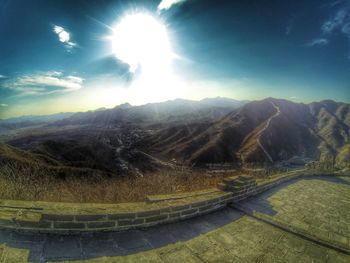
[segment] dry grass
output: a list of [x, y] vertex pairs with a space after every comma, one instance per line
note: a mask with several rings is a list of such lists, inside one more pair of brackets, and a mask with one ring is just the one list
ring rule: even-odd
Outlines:
[[146, 175], [142, 177], [115, 177], [109, 178], [105, 176], [93, 176], [89, 177], [75, 176], [66, 176], [62, 178], [55, 176], [48, 176], [51, 171], [41, 166], [20, 167], [9, 164], [1, 167], [0, 176], [0, 199], [53, 201], [60, 202], [84, 202], [107, 203], [127, 202], [136, 201], [143, 201], [147, 195], [162, 194], [166, 194], [199, 190], [215, 187], [225, 177], [232, 175], [232, 174], [209, 175], [203, 172], [183, 171], [164, 171]]

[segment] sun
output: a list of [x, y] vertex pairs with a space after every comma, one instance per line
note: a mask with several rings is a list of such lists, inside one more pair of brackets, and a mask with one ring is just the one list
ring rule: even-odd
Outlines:
[[120, 60], [129, 65], [129, 69], [131, 73], [135, 73], [131, 83], [129, 84], [126, 95], [130, 96], [129, 100], [137, 103], [146, 102], [155, 102], [178, 98], [183, 96], [184, 86], [183, 82], [174, 72], [172, 66], [174, 59], [180, 59], [173, 51], [166, 27], [160, 20], [148, 13], [131, 13], [121, 18], [113, 29], [113, 35], [109, 38], [111, 41], [113, 54]]
[[115, 56], [122, 61], [128, 64], [131, 72], [135, 72], [140, 66], [143, 71], [152, 71], [168, 67], [174, 57], [168, 36], [166, 27], [154, 17], [145, 13], [136, 13], [124, 16], [113, 30], [112, 43], [112, 49]]

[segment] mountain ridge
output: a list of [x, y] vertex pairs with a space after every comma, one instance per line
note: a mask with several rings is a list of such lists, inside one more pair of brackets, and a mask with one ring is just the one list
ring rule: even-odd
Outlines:
[[[268, 162], [264, 156], [266, 156], [258, 142], [251, 142], [249, 147], [249, 136], [260, 133], [262, 129], [266, 126], [265, 122], [277, 112], [274, 109], [273, 103], [277, 104], [281, 112], [268, 126], [267, 130], [260, 139], [267, 149], [276, 160], [281, 160], [287, 158], [292, 158], [292, 154], [311, 157], [317, 159], [318, 155], [322, 159], [326, 159], [338, 152], [340, 148], [349, 143], [349, 104], [332, 102], [331, 104], [318, 103], [308, 104], [299, 104], [283, 100], [268, 98], [261, 101], [256, 101], [248, 103], [236, 110], [235, 110], [222, 119], [210, 125], [200, 134], [183, 143], [189, 146], [173, 148], [172, 153], [180, 152], [179, 156], [187, 152], [191, 153], [184, 158], [193, 162], [204, 162], [220, 160], [223, 162], [238, 162], [237, 154], [242, 155], [244, 160], [250, 162], [260, 161]], [[318, 107], [321, 115], [311, 109]], [[337, 117], [333, 117], [332, 112], [336, 114]], [[283, 149], [286, 152], [283, 158]]]
[[6, 140], [10, 145], [24, 149], [37, 156], [45, 156], [64, 166], [95, 169], [114, 174], [148, 172], [163, 166], [184, 165], [190, 167], [207, 167], [213, 164], [228, 164], [232, 167], [238, 168], [256, 166], [274, 166], [289, 162], [304, 164], [312, 161], [326, 163], [340, 167], [349, 166], [350, 144], [350, 104], [330, 101], [313, 102], [309, 104], [297, 103], [282, 99], [267, 98], [263, 100], [247, 102], [237, 108], [232, 100], [232, 107], [220, 107], [210, 105], [215, 100], [204, 102], [204, 108], [193, 110], [191, 102], [180, 100], [170, 101], [155, 105], [149, 104], [138, 106], [125, 105], [111, 109], [84, 113], [82, 119], [79, 114], [41, 127], [38, 132], [19, 132], [14, 137], [9, 136]]

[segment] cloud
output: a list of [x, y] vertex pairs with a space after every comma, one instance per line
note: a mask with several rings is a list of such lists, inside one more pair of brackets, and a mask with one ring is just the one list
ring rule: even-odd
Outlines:
[[348, 36], [350, 39], [350, 20], [349, 22], [343, 25], [341, 29], [341, 32]]
[[329, 43], [328, 39], [324, 38], [317, 38], [319, 39], [315, 39], [305, 45], [309, 47], [318, 46], [324, 46], [328, 44]]
[[109, 77], [109, 76], [115, 79], [118, 79], [123, 82], [129, 82], [133, 79], [134, 75], [134, 74], [130, 72], [129, 67], [129, 65], [117, 59], [116, 59], [114, 55], [110, 56], [107, 56], [93, 61], [83, 66], [83, 70], [87, 75], [92, 76], [104, 76]]
[[332, 7], [340, 4], [343, 3], [343, 0], [337, 0], [335, 1], [330, 3], [329, 5]]
[[297, 18], [297, 16], [298, 15], [294, 14], [288, 19], [287, 24], [285, 30], [285, 34], [288, 35], [291, 33], [294, 27], [295, 22]]
[[[323, 36], [327, 36], [328, 40], [329, 39], [335, 34], [340, 34], [346, 37], [348, 41], [349, 45], [350, 43], [350, 4], [348, 3], [349, 4], [341, 5], [332, 16], [322, 24], [321, 29]], [[350, 51], [348, 55], [347, 53], [347, 58], [349, 58], [350, 60]], [[344, 2], [341, 1], [336, 3], [338, 5]]]
[[341, 30], [345, 23], [349, 20], [349, 16], [347, 8], [341, 8], [329, 19], [323, 23], [322, 27], [321, 25], [321, 30], [323, 34], [331, 34], [337, 30]]
[[56, 93], [70, 92], [78, 90], [82, 88], [84, 79], [79, 77], [70, 75], [64, 76], [62, 72], [50, 71], [45, 73], [37, 74], [22, 76], [14, 80], [6, 82], [3, 87], [10, 89], [17, 92], [22, 96], [33, 95], [46, 95]]
[[0, 107], [7, 107], [9, 105], [7, 104], [2, 104], [4, 103], [0, 104]]
[[186, 1], [187, 0], [162, 0], [158, 6], [158, 10], [160, 11], [163, 10], [167, 10], [171, 8], [172, 6]]
[[[309, 47], [318, 46], [324, 46], [328, 44], [332, 40], [335, 35], [341, 35], [345, 36], [350, 45], [350, 6], [349, 2], [341, 1], [343, 0], [338, 0], [326, 5], [325, 7], [330, 8], [336, 8], [328, 18], [328, 19], [323, 22], [320, 27], [321, 32], [321, 36], [318, 38], [313, 40], [305, 45]], [[350, 55], [349, 56], [350, 59]]]
[[290, 34], [293, 28], [293, 25], [290, 23], [288, 23], [285, 30], [285, 34], [288, 35]]
[[67, 30], [60, 26], [56, 25], [53, 26], [53, 31], [58, 37], [59, 41], [63, 43], [68, 50], [69, 51], [70, 51], [77, 46], [77, 44], [71, 41], [71, 37], [69, 32]]
[[0, 79], [8, 78], [6, 76], [0, 74]]

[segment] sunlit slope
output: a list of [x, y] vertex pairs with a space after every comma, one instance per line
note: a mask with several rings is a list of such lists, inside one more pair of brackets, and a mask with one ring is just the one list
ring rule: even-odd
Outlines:
[[[167, 132], [166, 129], [155, 135], [153, 139], [155, 143], [155, 151], [159, 151], [184, 161], [194, 163], [206, 163], [229, 162], [238, 162], [239, 160], [236, 153], [240, 148], [243, 140], [261, 124], [269, 118], [274, 112], [273, 106], [267, 101], [261, 101], [253, 104], [249, 103], [238, 109], [233, 111], [219, 121], [205, 125], [191, 125], [190, 130], [201, 130], [201, 132], [191, 133], [178, 144], [172, 144], [168, 148], [166, 144], [160, 147], [163, 135], [163, 132]], [[190, 126], [178, 126], [177, 129], [186, 130]], [[171, 129], [175, 129], [173, 126]]]
[[[272, 163], [277, 161], [286, 160], [296, 156], [317, 160], [328, 161], [334, 159], [338, 154], [342, 155], [349, 144], [349, 124], [350, 116], [348, 104], [325, 101], [308, 104], [301, 104], [288, 101], [269, 98], [261, 101], [255, 101], [247, 104], [240, 108], [233, 111], [219, 121], [205, 125], [187, 125], [171, 127], [171, 132], [167, 129], [163, 129], [153, 137], [155, 152], [160, 152], [166, 156], [194, 164], [219, 163], [232, 162], [237, 164], [260, 163]], [[185, 136], [175, 137], [180, 134]], [[173, 136], [165, 136], [169, 133]]]
[[[40, 159], [51, 165], [59, 165], [80, 168], [94, 169], [115, 174], [134, 173], [153, 170], [162, 165], [171, 166], [175, 163], [182, 165], [199, 166], [228, 163], [233, 166], [271, 164], [292, 159], [304, 161], [317, 160], [329, 163], [347, 163], [348, 154], [350, 114], [349, 104], [326, 101], [317, 102], [309, 104], [295, 103], [285, 100], [271, 98], [247, 103], [235, 109], [236, 102], [219, 98], [194, 103], [186, 100], [177, 100], [141, 106], [122, 105], [113, 109], [76, 114], [61, 121], [49, 124], [40, 128], [40, 133], [25, 133], [7, 141], [11, 145], [28, 150]], [[65, 129], [65, 127], [77, 127], [74, 129]], [[220, 103], [226, 107], [219, 107]]]
[[350, 144], [348, 144], [339, 149], [339, 150], [336, 156], [335, 163], [337, 166], [341, 168], [346, 167], [350, 167]]

